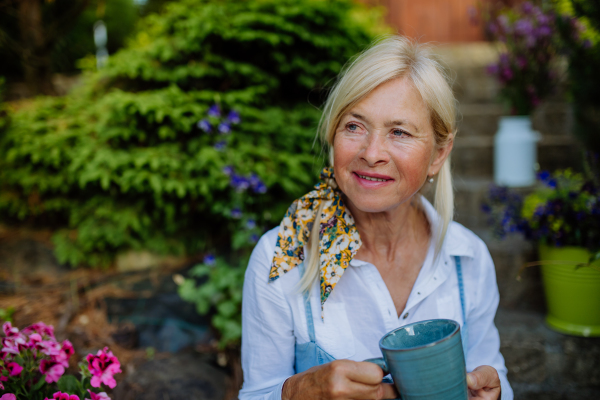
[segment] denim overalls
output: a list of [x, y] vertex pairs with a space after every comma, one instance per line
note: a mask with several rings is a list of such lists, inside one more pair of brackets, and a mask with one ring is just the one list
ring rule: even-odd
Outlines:
[[[310, 341], [302, 344], [296, 344], [295, 349], [295, 372], [300, 373], [314, 366], [324, 364], [335, 360], [335, 358], [322, 349], [316, 342], [315, 332], [309, 295], [306, 290], [303, 295], [308, 331]], [[466, 345], [468, 342], [468, 335], [466, 317], [466, 312], [463, 281], [460, 257], [455, 255], [455, 262], [459, 288], [459, 292], [463, 319], [463, 325], [461, 328], [461, 334], [464, 353], [466, 359], [467, 350]], [[301, 276], [304, 272], [304, 264], [299, 265]]]

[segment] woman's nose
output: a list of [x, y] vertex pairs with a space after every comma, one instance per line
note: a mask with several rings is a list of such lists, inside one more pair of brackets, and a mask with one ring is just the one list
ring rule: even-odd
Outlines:
[[389, 161], [389, 157], [386, 146], [387, 146], [385, 137], [377, 132], [373, 132], [366, 135], [366, 141], [362, 157], [367, 163], [370, 166], [374, 166], [387, 163]]

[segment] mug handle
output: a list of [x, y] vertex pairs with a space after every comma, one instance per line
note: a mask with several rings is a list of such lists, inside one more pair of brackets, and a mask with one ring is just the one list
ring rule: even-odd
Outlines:
[[373, 363], [377, 365], [383, 370], [384, 376], [388, 375], [390, 373], [384, 359], [380, 357], [381, 358], [373, 358], [364, 360], [364, 362], [368, 362]]

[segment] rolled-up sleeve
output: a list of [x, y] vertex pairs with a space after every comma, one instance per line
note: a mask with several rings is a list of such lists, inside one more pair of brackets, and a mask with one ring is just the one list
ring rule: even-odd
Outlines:
[[290, 376], [294, 374], [294, 358], [295, 338], [293, 330], [293, 324], [292, 313], [283, 293], [280, 280], [269, 283], [268, 279], [273, 253], [273, 230], [265, 234], [258, 243], [251, 256], [245, 276], [243, 291], [242, 316], [242, 365], [244, 376], [244, 383], [239, 395], [239, 400], [255, 400], [262, 399], [279, 400], [284, 382]]
[[507, 378], [507, 370], [503, 357], [500, 352], [500, 337], [494, 321], [499, 302], [499, 295], [493, 261], [484, 243], [480, 242], [478, 253], [473, 262], [481, 264], [474, 267], [480, 271], [477, 287], [473, 301], [467, 317], [468, 323], [468, 341], [467, 368], [469, 372], [481, 365], [488, 365], [493, 367], [497, 370], [501, 383], [501, 400], [513, 400], [513, 392]]

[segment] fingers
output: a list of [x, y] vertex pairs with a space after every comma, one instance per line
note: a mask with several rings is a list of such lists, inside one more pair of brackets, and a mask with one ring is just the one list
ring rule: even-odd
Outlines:
[[397, 392], [392, 384], [382, 384], [383, 372], [377, 365], [367, 362], [357, 362], [346, 360], [338, 360], [329, 363], [327, 373], [331, 375], [328, 381], [327, 396], [324, 397], [335, 398], [368, 399], [394, 399], [398, 397]]
[[500, 382], [499, 377], [497, 371], [493, 367], [489, 366], [480, 366], [476, 368], [471, 372], [467, 374], [467, 384], [470, 390], [489, 389], [496, 388], [500, 387]]
[[357, 382], [371, 385], [375, 385], [380, 384], [382, 380], [384, 375], [382, 369], [374, 363], [366, 362], [352, 362], [348, 365], [349, 369], [346, 376], [351, 380]]

